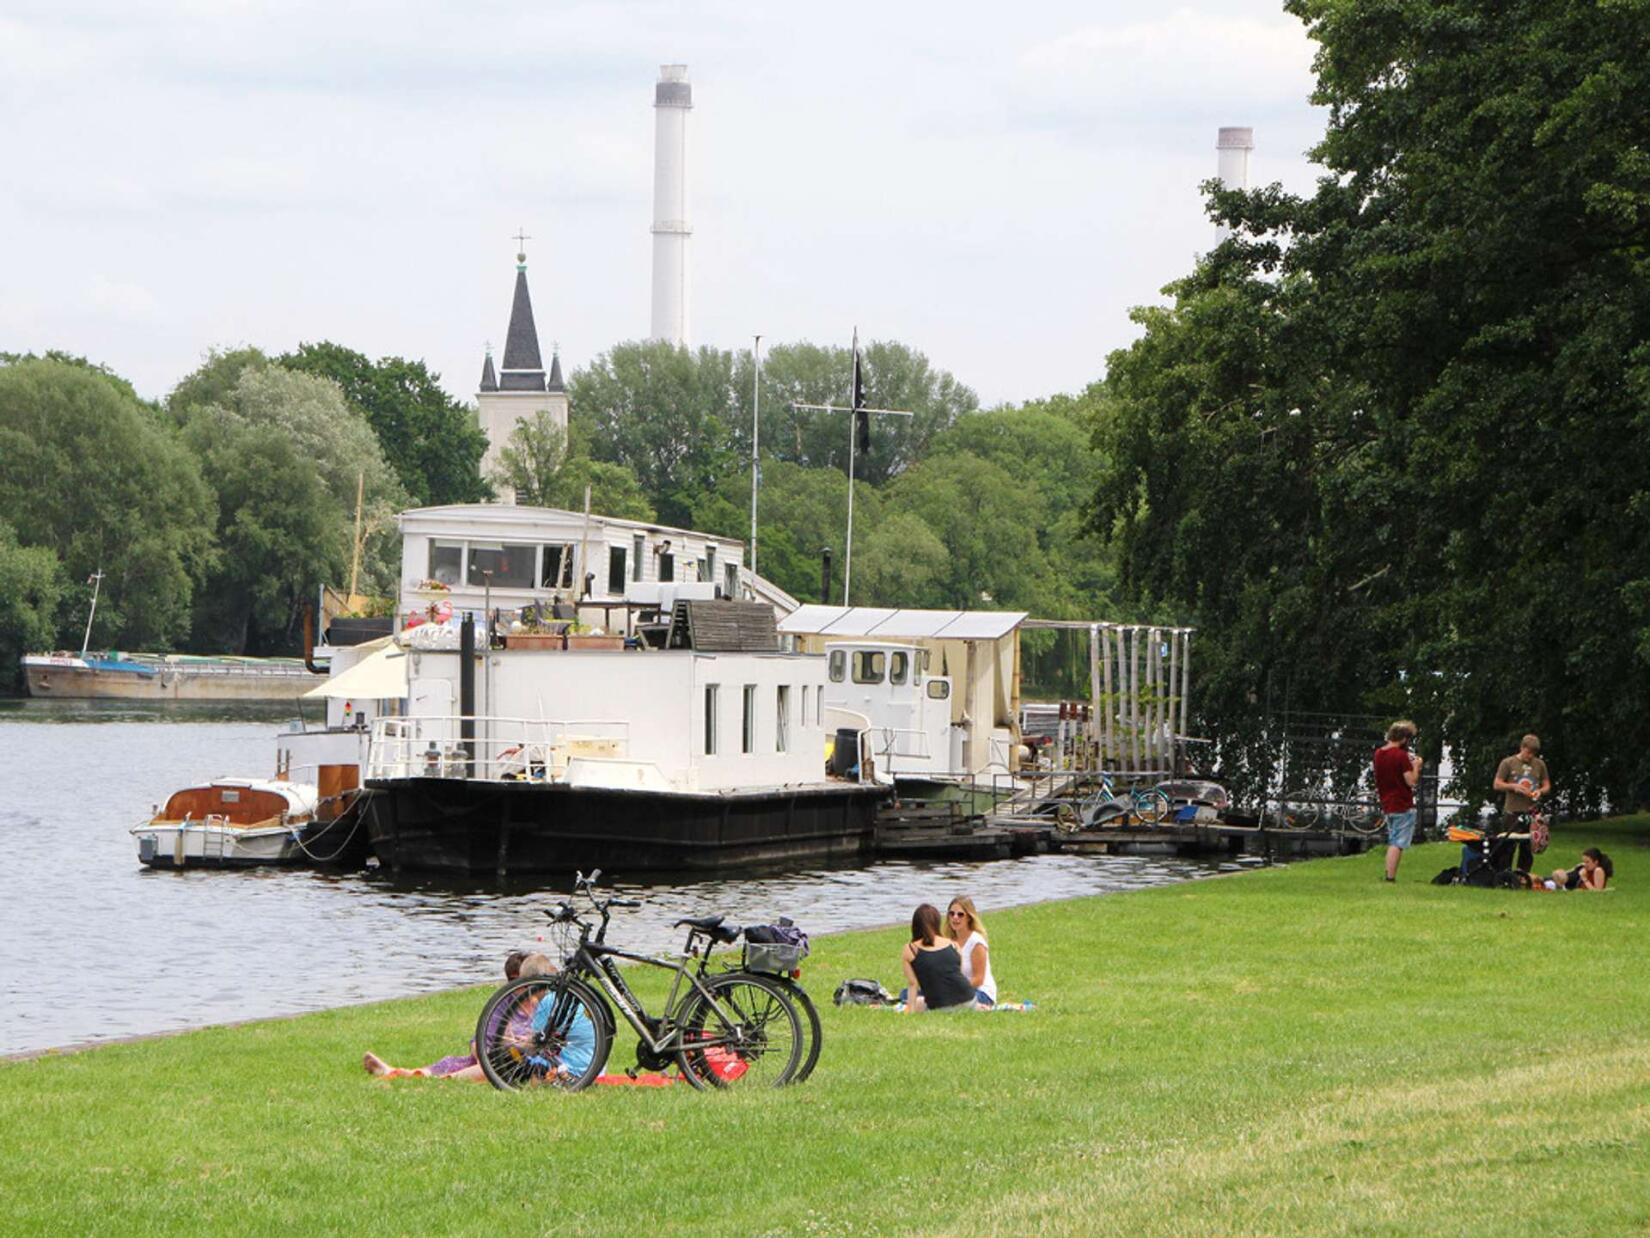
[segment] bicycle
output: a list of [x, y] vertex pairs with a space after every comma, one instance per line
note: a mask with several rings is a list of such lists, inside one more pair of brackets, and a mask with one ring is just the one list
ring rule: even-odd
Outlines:
[[[566, 952], [559, 973], [509, 982], [490, 996], [478, 1020], [475, 1041], [484, 1076], [501, 1091], [548, 1085], [575, 1092], [591, 1085], [604, 1068], [616, 1034], [615, 1006], [638, 1037], [638, 1066], [660, 1071], [673, 1062], [693, 1088], [781, 1086], [794, 1080], [803, 1060], [802, 1022], [790, 990], [772, 977], [745, 970], [712, 972], [708, 964], [715, 945], [733, 943], [742, 931], [719, 916], [680, 919], [674, 927], [688, 927], [680, 958], [650, 956], [605, 943], [612, 909], [640, 907], [638, 900], [596, 896], [599, 871], [576, 877], [573, 898], [585, 895], [600, 918], [599, 926], [581, 916], [569, 900], [546, 912], [562, 934]], [[633, 992], [616, 964], [619, 959], [673, 972], [671, 988], [661, 1014], [653, 1017]]]
[[1117, 793], [1110, 776], [1102, 771], [1098, 776], [1098, 786], [1089, 794], [1072, 796], [1054, 802], [1052, 812], [1056, 829], [1064, 835], [1132, 818], [1156, 826], [1172, 816], [1172, 804], [1169, 795], [1159, 787], [1131, 789], [1126, 795]]

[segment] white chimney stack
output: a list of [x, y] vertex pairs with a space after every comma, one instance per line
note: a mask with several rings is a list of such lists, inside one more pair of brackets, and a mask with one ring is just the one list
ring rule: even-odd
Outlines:
[[688, 114], [692, 107], [692, 90], [685, 65], [662, 65], [655, 93], [656, 141], [653, 225], [653, 269], [651, 338], [686, 346], [689, 332], [688, 303], [689, 264], [688, 247], [692, 229], [689, 217], [687, 133]]
[[1218, 179], [1226, 190], [1244, 190], [1248, 189], [1249, 157], [1254, 147], [1253, 129], [1249, 127], [1223, 127], [1218, 130], [1217, 144], [1218, 160]]

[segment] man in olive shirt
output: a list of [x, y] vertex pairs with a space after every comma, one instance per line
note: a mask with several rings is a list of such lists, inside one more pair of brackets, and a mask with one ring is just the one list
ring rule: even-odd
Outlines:
[[[1517, 829], [1516, 816], [1534, 812], [1538, 803], [1551, 789], [1547, 768], [1540, 756], [1540, 741], [1538, 735], [1526, 734], [1521, 741], [1519, 752], [1504, 759], [1498, 767], [1493, 785], [1494, 789], [1503, 793], [1504, 829]], [[1533, 853], [1529, 840], [1519, 842], [1516, 867], [1527, 872], [1533, 864]]]

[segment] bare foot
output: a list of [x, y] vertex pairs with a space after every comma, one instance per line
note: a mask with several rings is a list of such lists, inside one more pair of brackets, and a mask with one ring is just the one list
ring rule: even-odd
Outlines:
[[392, 1075], [392, 1068], [375, 1054], [369, 1051], [363, 1055], [362, 1064], [367, 1072], [375, 1076], [383, 1077]]

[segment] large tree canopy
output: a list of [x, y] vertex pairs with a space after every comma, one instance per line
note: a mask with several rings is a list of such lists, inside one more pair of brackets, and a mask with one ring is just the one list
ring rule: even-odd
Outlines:
[[364, 355], [332, 342], [305, 343], [277, 360], [288, 368], [330, 379], [340, 386], [346, 399], [364, 413], [386, 457], [414, 505], [434, 505], [470, 502], [488, 498], [488, 489], [478, 469], [487, 444], [473, 411], [453, 399], [439, 386], [439, 375], [430, 374], [423, 362], [385, 356], [374, 363]]
[[1650, 438], [1650, 157], [1644, 146], [1650, 77], [1650, 28], [1643, 5], [1485, 0], [1290, 0], [1319, 46], [1316, 100], [1329, 108], [1328, 134], [1314, 153], [1327, 172], [1312, 195], [1215, 192], [1214, 213], [1236, 232], [1172, 290], [1173, 307], [1139, 312], [1144, 338], [1112, 358], [1107, 387], [1116, 404], [1101, 441], [1109, 461], [1097, 498], [1097, 525], [1117, 539], [1126, 581], [1144, 599], [1170, 602], [1198, 624], [1205, 721], [1257, 770], [1269, 759], [1265, 720], [1284, 710], [1408, 710], [1451, 749], [1464, 790], [1486, 792], [1495, 758], [1525, 729], [1542, 734], [1562, 788], [1580, 805], [1638, 800], [1650, 773], [1650, 726], [1637, 704], [1650, 688]]
[[[58, 644], [79, 643], [92, 589], [83, 583], [97, 570], [105, 571], [92, 642], [134, 648], [165, 648], [187, 636], [194, 592], [212, 557], [212, 497], [193, 456], [153, 409], [137, 400], [128, 387], [81, 363], [56, 360], [28, 360], [0, 367], [0, 520], [10, 525], [20, 546], [48, 548], [62, 564], [66, 586], [59, 612]], [[33, 579], [38, 564], [24, 569]]]

